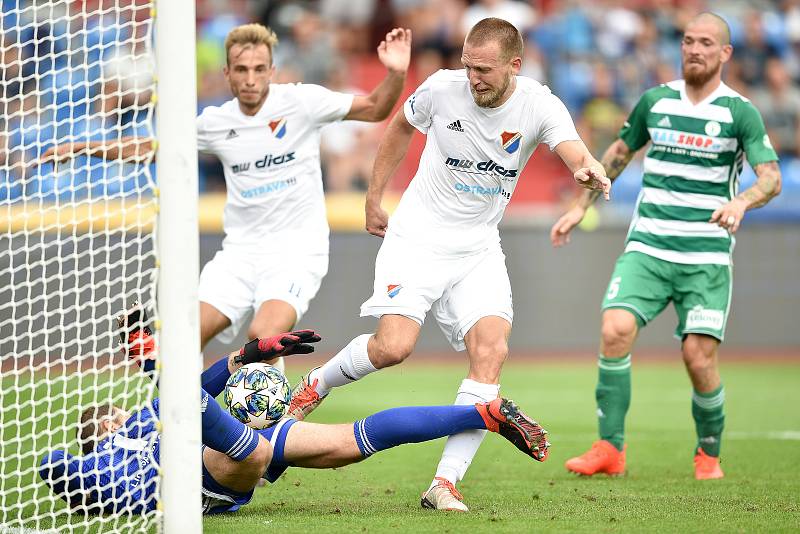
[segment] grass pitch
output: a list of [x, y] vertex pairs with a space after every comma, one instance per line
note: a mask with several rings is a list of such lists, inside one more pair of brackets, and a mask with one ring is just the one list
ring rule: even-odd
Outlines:
[[[512, 398], [551, 432], [552, 450], [547, 462], [540, 464], [521, 454], [501, 437], [489, 434], [461, 486], [470, 514], [441, 513], [420, 509], [419, 498], [433, 475], [444, 441], [404, 446], [381, 453], [359, 464], [329, 471], [290, 469], [276, 484], [258, 489], [252, 502], [237, 514], [205, 518], [204, 529], [207, 533], [245, 532], [265, 528], [279, 532], [529, 532], [536, 531], [567, 532], [756, 532], [798, 531], [800, 522], [800, 364], [722, 364], [728, 407], [722, 454], [725, 480], [695, 482], [692, 461], [695, 438], [691, 410], [691, 387], [680, 364], [639, 362], [633, 369], [633, 397], [628, 419], [628, 475], [623, 478], [579, 478], [566, 472], [562, 464], [569, 457], [584, 452], [596, 437], [594, 392], [597, 365], [590, 361], [564, 364], [511, 362], [503, 371], [502, 395]], [[347, 422], [381, 409], [410, 404], [449, 404], [467, 367], [409, 364], [377, 373], [354, 385], [336, 390], [310, 419], [317, 422]], [[288, 374], [296, 379], [300, 371], [292, 368]]]
[[[797, 532], [800, 525], [800, 363], [761, 363], [723, 363], [722, 371], [726, 389], [726, 429], [721, 450], [726, 479], [700, 482], [693, 480], [692, 454], [695, 441], [688, 378], [678, 362], [636, 362], [633, 367], [633, 398], [627, 424], [629, 473], [623, 478], [578, 478], [564, 471], [564, 460], [585, 451], [596, 437], [594, 394], [596, 364], [590, 360], [561, 363], [511, 360], [504, 370], [502, 394], [511, 398], [550, 431], [551, 455], [545, 464], [534, 462], [497, 435], [488, 435], [461, 486], [470, 514], [440, 513], [420, 509], [419, 498], [434, 473], [445, 440], [400, 447], [379, 454], [362, 463], [335, 470], [289, 470], [277, 483], [257, 489], [253, 501], [238, 513], [204, 518], [205, 533], [256, 532], [479, 532]], [[410, 363], [374, 374], [355, 385], [336, 390], [310, 419], [316, 422], [347, 422], [396, 405], [450, 404], [467, 367], [464, 361], [454, 354], [453, 365]], [[14, 444], [3, 448], [4, 455], [24, 453], [24, 447], [49, 437], [43, 427], [60, 423], [47, 417], [35, 425], [11, 426], [4, 420], [3, 439]], [[48, 492], [28, 469], [22, 480], [14, 481], [15, 473], [3, 468], [6, 488], [21, 485], [27, 489], [4, 498], [18, 500], [26, 515], [44, 511], [38, 504]], [[288, 373], [294, 383], [303, 370], [296, 360]], [[68, 418], [78, 417], [79, 406], [69, 407]], [[4, 394], [3, 403], [13, 400], [19, 396]], [[104, 531], [99, 521], [91, 531]], [[69, 523], [59, 522], [59, 529], [68, 528]]]

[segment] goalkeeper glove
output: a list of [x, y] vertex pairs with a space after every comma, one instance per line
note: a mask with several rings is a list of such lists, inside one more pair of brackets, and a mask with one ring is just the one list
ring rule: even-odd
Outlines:
[[295, 354], [308, 354], [314, 352], [315, 348], [310, 344], [320, 341], [321, 337], [312, 330], [299, 330], [264, 338], [256, 338], [245, 344], [233, 361], [238, 364], [245, 364], [267, 360], [282, 356], [287, 356]]
[[139, 362], [143, 360], [155, 360], [156, 345], [146, 312], [139, 302], [135, 302], [128, 310], [117, 317], [117, 323], [120, 330], [119, 334], [123, 349], [128, 357]]

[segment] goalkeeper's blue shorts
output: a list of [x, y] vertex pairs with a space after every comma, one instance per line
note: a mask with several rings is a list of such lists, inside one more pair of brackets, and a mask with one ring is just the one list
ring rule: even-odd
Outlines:
[[[203, 514], [213, 514], [237, 511], [240, 507], [248, 503], [252, 498], [254, 490], [244, 493], [233, 491], [214, 480], [204, 465], [203, 470], [202, 490], [203, 498]], [[262, 478], [273, 484], [292, 464], [284, 462], [284, 447], [289, 428], [295, 423], [296, 419], [287, 418], [280, 420], [277, 424], [258, 432], [271, 443], [273, 451], [272, 459]]]

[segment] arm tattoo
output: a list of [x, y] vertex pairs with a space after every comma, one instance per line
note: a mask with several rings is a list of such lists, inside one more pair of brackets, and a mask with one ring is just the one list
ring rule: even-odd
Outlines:
[[[617, 139], [605, 152], [600, 162], [606, 172], [607, 177], [613, 182], [623, 171], [634, 156], [634, 152], [631, 151], [623, 141]], [[591, 205], [602, 195], [602, 191], [588, 190], [584, 193], [585, 199], [584, 207], [587, 207]]]
[[748, 209], [760, 207], [766, 205], [769, 201], [780, 193], [781, 187], [781, 176], [780, 169], [776, 161], [763, 163], [755, 166], [754, 170], [757, 176], [757, 180], [753, 186], [739, 194], [737, 198], [745, 201], [748, 205]]

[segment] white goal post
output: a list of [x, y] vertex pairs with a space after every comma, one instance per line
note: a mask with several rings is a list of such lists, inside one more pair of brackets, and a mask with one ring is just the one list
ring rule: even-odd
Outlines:
[[159, 0], [156, 7], [157, 119], [157, 170], [161, 197], [157, 238], [160, 263], [157, 303], [161, 320], [161, 415], [163, 427], [161, 447], [162, 482], [161, 481], [165, 534], [198, 534], [202, 533], [201, 498], [200, 376], [202, 369], [199, 338], [199, 316], [197, 296], [199, 246], [198, 233], [198, 182], [196, 124], [195, 0]]
[[[4, 74], [0, 79], [0, 251], [0, 534], [74, 532], [155, 532], [199, 534], [202, 530], [201, 501], [200, 349], [197, 294], [198, 268], [198, 193], [196, 141], [195, 0], [3, 0], [0, 4], [0, 49]], [[115, 318], [136, 300], [147, 310], [158, 345], [158, 362], [151, 380], [119, 350], [121, 329]], [[135, 424], [139, 438], [125, 438], [130, 451], [148, 451], [109, 478], [103, 462], [121, 466], [92, 441], [126, 412], [152, 408], [154, 398], [160, 398], [160, 419], [152, 425]], [[52, 146], [67, 148], [90, 141], [114, 142], [129, 136], [156, 139], [155, 163], [74, 151], [56, 162], [43, 157]], [[160, 432], [160, 460], [154, 463], [154, 431]], [[145, 489], [158, 498], [144, 502]]]

